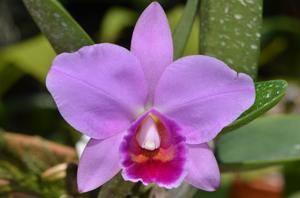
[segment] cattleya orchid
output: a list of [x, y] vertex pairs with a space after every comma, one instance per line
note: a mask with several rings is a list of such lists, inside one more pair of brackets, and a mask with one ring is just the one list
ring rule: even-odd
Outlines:
[[255, 90], [253, 80], [247, 75], [242, 73], [238, 74], [221, 61], [213, 57], [198, 55], [183, 57], [173, 62], [173, 50], [171, 33], [165, 13], [159, 4], [155, 2], [149, 5], [139, 18], [133, 33], [130, 51], [117, 45], [104, 43], [84, 47], [73, 53], [62, 53], [56, 57], [47, 77], [47, 87], [54, 99], [63, 118], [73, 127], [87, 136], [91, 137], [80, 159], [78, 170], [78, 187], [81, 192], [93, 190], [108, 181], [120, 171], [124, 179], [135, 182], [139, 181], [146, 185], [150, 183], [155, 183], [161, 187], [170, 188], [176, 187], [184, 181], [198, 188], [209, 191], [213, 191], [218, 187], [220, 180], [220, 172], [214, 155], [208, 144], [224, 127], [232, 122], [254, 103], [255, 97]]

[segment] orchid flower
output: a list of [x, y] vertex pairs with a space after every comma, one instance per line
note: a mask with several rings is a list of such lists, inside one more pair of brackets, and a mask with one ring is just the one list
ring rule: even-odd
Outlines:
[[109, 180], [120, 171], [125, 180], [136, 182], [140, 181], [145, 185], [153, 183], [166, 188], [173, 188], [178, 186], [184, 181], [200, 189], [213, 192], [220, 184], [220, 173], [217, 162], [211, 149], [208, 144], [225, 126], [231, 123], [253, 104], [255, 99], [255, 90], [253, 80], [246, 74], [236, 72], [221, 61], [213, 57], [198, 55], [183, 57], [173, 62], [173, 52], [172, 37], [166, 16], [162, 8], [157, 2], [153, 2], [147, 7], [138, 20], [133, 33], [130, 51], [120, 46], [106, 43], [86, 46], [73, 53], [62, 53], [55, 58], [46, 80], [47, 87], [53, 97], [62, 116], [69, 124], [82, 133], [91, 137], [80, 159], [78, 170], [78, 187], [80, 192], [90, 191], [100, 186]]

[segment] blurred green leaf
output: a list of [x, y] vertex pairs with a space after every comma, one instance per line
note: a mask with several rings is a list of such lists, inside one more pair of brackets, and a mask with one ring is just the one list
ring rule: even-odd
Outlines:
[[[170, 28], [172, 32], [174, 32], [176, 27], [178, 24], [180, 20], [182, 15], [183, 15], [184, 8], [185, 7], [180, 5], [170, 9], [166, 12]], [[197, 36], [199, 36], [198, 34]]]
[[180, 183], [182, 184], [176, 188], [171, 189], [167, 191], [168, 195], [167, 194], [166, 198], [181, 198], [183, 197], [188, 198], [192, 198], [195, 193], [196, 193], [198, 189], [185, 182], [182, 182], [184, 183]]
[[206, 0], [202, 0], [200, 8], [200, 53], [216, 57], [224, 61], [231, 67], [237, 71], [246, 73], [254, 77], [256, 76], [257, 68], [257, 62], [259, 53], [260, 33], [262, 17], [262, 0], [220, 0], [216, 1]]
[[276, 16], [272, 17], [269, 17], [265, 19], [264, 19], [263, 23], [262, 32], [262, 36], [265, 36], [269, 34], [273, 34], [276, 32], [287, 32], [290, 34], [291, 34], [300, 39], [300, 23], [299, 19], [287, 16]]
[[51, 48], [47, 40], [41, 36], [36, 37], [17, 44], [8, 47], [0, 51], [0, 56], [6, 63], [10, 63], [14, 65], [23, 71], [27, 73], [32, 75], [42, 82], [44, 82], [46, 75], [51, 64], [52, 60], [55, 56], [54, 52]]
[[135, 22], [136, 16], [137, 18], [136, 13], [128, 9], [119, 7], [121, 8], [116, 7], [109, 10], [107, 12], [103, 19], [102, 24], [100, 30], [100, 36], [99, 34], [100, 39], [97, 39], [103, 42], [108, 42], [112, 43], [117, 41], [117, 40], [121, 35], [123, 29], [124, 31], [124, 28], [128, 27], [134, 24]]
[[22, 171], [21, 171], [17, 168], [15, 164], [9, 163], [8, 161], [4, 160], [0, 160], [0, 178], [3, 179], [17, 179], [22, 177]]
[[88, 35], [78, 24], [65, 9], [61, 6], [57, 0], [23, 0], [26, 7], [36, 23], [44, 34], [45, 34], [51, 44], [57, 53], [68, 52], [75, 51], [84, 46], [95, 44]]
[[225, 128], [224, 127], [223, 132], [226, 132], [231, 131], [240, 127], [248, 123], [261, 115], [270, 109], [278, 103], [282, 98], [285, 94], [285, 92], [287, 88], [287, 82], [283, 80], [273, 80], [269, 81], [259, 82], [255, 83], [256, 89], [256, 98], [255, 102], [250, 109], [249, 109], [245, 112], [234, 122]]
[[[190, 35], [185, 46], [184, 51], [182, 56], [184, 56], [198, 54], [199, 32], [199, 25], [200, 27], [199, 19], [197, 16], [194, 20], [194, 22], [191, 30]], [[170, 27], [172, 31], [173, 32], [174, 32], [180, 20], [184, 10], [184, 7], [182, 6], [177, 6], [172, 9], [168, 10], [167, 15]]]
[[297, 192], [287, 197], [290, 198], [300, 198], [300, 191]]
[[285, 187], [284, 191], [285, 197], [289, 197], [289, 195], [293, 195], [294, 197], [294, 194], [299, 192], [300, 190], [300, 185], [299, 187], [300, 179], [300, 161], [295, 162], [289, 163], [284, 166], [284, 170], [283, 172], [285, 180]]
[[0, 65], [0, 97], [7, 91], [8, 91], [11, 86], [21, 78], [24, 74], [24, 72], [20, 69], [15, 66], [16, 65], [10, 64], [6, 64], [2, 65], [4, 66]]
[[180, 20], [177, 25], [175, 30], [173, 34], [174, 52], [174, 58], [176, 59], [182, 56], [183, 53], [187, 42], [191, 32], [195, 18], [196, 17], [199, 5], [199, 0], [188, 0], [184, 9], [184, 11]]
[[300, 160], [300, 135], [299, 131], [300, 127], [300, 116], [291, 115], [287, 116], [273, 116], [260, 118], [246, 126], [243, 127], [231, 133], [225, 134], [216, 141], [216, 151], [218, 160], [222, 166], [228, 167], [233, 166], [246, 167], [252, 165], [256, 166], [259, 165], [264, 165], [281, 163], [291, 161]]
[[265, 75], [272, 76], [288, 76], [291, 78], [299, 79], [300, 71], [300, 61], [299, 57], [300, 43], [300, 20], [296, 18], [284, 16], [272, 16], [264, 19], [263, 23], [261, 44], [262, 50], [260, 55], [259, 64], [261, 68], [261, 72]]
[[286, 51], [288, 47], [288, 42], [286, 38], [282, 37], [276, 37], [265, 46], [261, 51], [260, 57], [259, 60], [259, 65], [261, 66], [266, 64], [276, 59], [278, 56]]
[[135, 185], [135, 183], [127, 181], [124, 181], [123, 176], [122, 178], [121, 174], [117, 174], [115, 177], [101, 187], [101, 190], [98, 195], [98, 198], [113, 198], [130, 197], [130, 196], [132, 189]]

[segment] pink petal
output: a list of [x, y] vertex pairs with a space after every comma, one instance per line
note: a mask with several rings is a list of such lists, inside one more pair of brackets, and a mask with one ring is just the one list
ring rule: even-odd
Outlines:
[[56, 57], [52, 67], [48, 74], [46, 84], [56, 103], [60, 112], [66, 121], [79, 131], [93, 138], [98, 139], [105, 138], [126, 130], [137, 115], [143, 108], [147, 94], [147, 87], [141, 67], [137, 58], [124, 48], [110, 44], [100, 44], [81, 48], [79, 51], [72, 53], [64, 53]]
[[80, 159], [78, 170], [77, 178], [78, 188], [80, 192], [86, 192], [94, 189], [100, 186], [109, 180], [119, 172], [121, 168], [119, 162], [120, 158], [119, 149], [119, 145], [123, 138], [123, 133], [119, 134], [104, 140], [91, 139], [87, 145]]
[[207, 144], [200, 144], [196, 145], [189, 145], [188, 148], [188, 173], [185, 179], [185, 181], [189, 183], [197, 188], [208, 191], [213, 191], [217, 189], [219, 187], [220, 183], [220, 172], [215, 158], [213, 153], [210, 149]]
[[173, 48], [171, 32], [169, 26], [167, 18], [162, 8], [159, 3], [153, 2], [147, 7], [140, 17], [135, 27], [133, 34], [131, 45], [131, 51], [137, 56], [140, 61], [146, 76], [147, 81], [149, 84], [150, 94], [150, 98], [152, 97], [154, 89], [158, 81], [166, 66], [170, 64], [173, 60]]
[[207, 142], [213, 139], [224, 127], [232, 122], [237, 118], [254, 103], [255, 97], [255, 89], [253, 81], [248, 75], [242, 73], [238, 74], [222, 62], [212, 57], [196, 55], [182, 58], [176, 61], [167, 68], [158, 84], [155, 96], [154, 108], [155, 108], [172, 119], [182, 127], [187, 139], [187, 143], [196, 144]]
[[[150, 183], [155, 183], [162, 187], [171, 188], [179, 186], [186, 174], [185, 164], [186, 160], [186, 151], [185, 138], [180, 135], [178, 126], [174, 123], [168, 120], [156, 111], [150, 111], [139, 118], [128, 131], [128, 133], [121, 144], [121, 150], [120, 148], [122, 163], [122, 174], [125, 180], [136, 182], [139, 181], [146, 185]], [[149, 113], [156, 116], [160, 120], [157, 125], [160, 136], [160, 147], [155, 150], [148, 150], [142, 149], [138, 142], [137, 137], [141, 124], [147, 117]]]

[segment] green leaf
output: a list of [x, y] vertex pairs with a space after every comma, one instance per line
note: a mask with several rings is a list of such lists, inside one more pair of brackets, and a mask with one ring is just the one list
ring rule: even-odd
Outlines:
[[101, 187], [101, 190], [98, 195], [97, 198], [110, 198], [116, 197], [114, 198], [130, 197], [131, 192], [133, 188], [135, 185], [136, 184], [128, 181], [124, 181], [123, 176], [122, 178], [121, 174], [118, 174], [115, 176], [108, 182]]
[[263, 23], [262, 32], [263, 38], [268, 38], [267, 36], [271, 34], [274, 34], [274, 32], [285, 32], [290, 34], [298, 38], [300, 37], [300, 23], [299, 19], [292, 17], [281, 15], [283, 16], [275, 16], [264, 19]]
[[42, 82], [44, 82], [46, 75], [51, 64], [52, 60], [55, 56], [55, 52], [51, 48], [47, 40], [43, 36], [39, 36], [25, 41], [8, 47], [0, 51], [0, 57], [2, 61], [8, 64], [12, 64], [19, 69], [33, 76]]
[[[199, 51], [199, 45], [198, 47], [199, 39], [199, 28], [200, 26], [199, 17], [196, 17], [193, 24], [189, 37], [185, 46], [184, 51], [181, 55], [182, 56], [194, 55], [198, 53]], [[184, 10], [184, 6], [180, 5], [168, 10], [167, 15], [169, 23], [171, 30], [173, 33], [173, 39], [174, 37], [174, 32], [183, 14]], [[174, 46], [174, 51], [177, 50], [178, 47]]]
[[135, 12], [126, 8], [116, 7], [114, 7], [107, 11], [107, 12], [103, 18], [101, 26], [99, 32], [100, 32], [99, 37], [101, 39], [97, 39], [103, 43], [104, 42], [114, 43], [115, 42], [123, 35], [122, 32], [126, 27], [130, 27], [134, 24], [137, 17]]
[[3, 64], [3, 66], [0, 62], [0, 98], [8, 91], [10, 87], [14, 85], [24, 74], [24, 72], [12, 64]]
[[287, 88], [287, 82], [283, 80], [273, 80], [269, 81], [259, 82], [255, 83], [256, 89], [256, 98], [255, 102], [252, 107], [245, 112], [234, 122], [228, 126], [224, 128], [222, 132], [226, 132], [231, 131], [240, 127], [248, 123], [261, 115], [270, 109], [278, 103], [282, 98], [285, 94], [285, 92]]
[[259, 53], [260, 33], [262, 17], [262, 0], [220, 0], [216, 1], [208, 0], [202, 0], [200, 10], [200, 53], [201, 53], [216, 57], [224, 61], [231, 67], [237, 71], [246, 73], [254, 77], [256, 76], [257, 68], [257, 62]]
[[94, 43], [91, 39], [87, 34], [78, 24], [64, 8], [55, 0], [23, 0], [24, 3], [34, 20], [41, 30], [46, 36], [53, 47], [57, 53], [68, 52], [76, 51], [83, 46], [90, 45]]
[[[289, 197], [289, 196], [299, 192], [300, 188], [299, 189], [300, 177], [300, 161], [296, 161], [298, 162], [289, 163], [284, 166], [283, 173], [285, 184], [285, 188], [284, 192], [285, 196], [283, 197]], [[299, 198], [299, 196], [297, 197]]]
[[275, 164], [291, 161], [300, 160], [300, 135], [299, 131], [300, 127], [300, 116], [292, 115], [287, 116], [281, 115], [283, 116], [272, 116], [260, 118], [246, 126], [231, 133], [225, 134], [216, 141], [216, 149], [217, 157], [221, 165], [229, 167], [232, 166], [242, 167], [262, 165]]
[[198, 9], [199, 5], [199, 0], [188, 0], [186, 6], [185, 6], [183, 14], [175, 30], [173, 35], [174, 51], [174, 58], [176, 59], [182, 56], [183, 53], [190, 34], [193, 26], [193, 23], [197, 14]]

